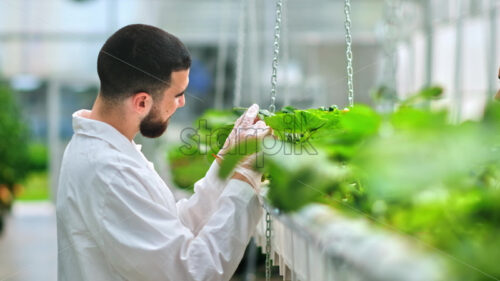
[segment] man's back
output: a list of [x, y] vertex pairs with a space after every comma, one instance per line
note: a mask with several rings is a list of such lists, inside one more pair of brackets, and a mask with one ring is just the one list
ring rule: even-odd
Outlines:
[[[100, 224], [103, 215], [102, 210], [106, 202], [109, 184], [122, 173], [129, 169], [144, 176], [145, 180], [155, 179], [155, 172], [148, 167], [149, 163], [143, 158], [139, 151], [134, 151], [134, 145], [107, 124], [92, 120], [85, 120], [81, 118], [79, 121], [84, 123], [75, 125], [75, 134], [67, 147], [63, 157], [57, 202], [60, 280], [124, 280], [107, 264], [105, 254], [102, 249], [105, 245], [98, 241]], [[169, 191], [165, 186], [164, 190], [148, 190], [136, 188], [132, 191], [152, 200], [151, 204], [155, 203], [168, 205], [175, 207], [175, 203], [169, 195]], [[158, 177], [157, 182], [152, 183], [153, 187], [161, 185], [161, 181]]]
[[106, 264], [104, 255], [95, 239], [93, 231], [96, 231], [95, 222], [99, 215], [99, 207], [104, 191], [95, 184], [91, 184], [97, 180], [97, 174], [105, 165], [102, 161], [107, 151], [114, 150], [111, 146], [102, 140], [87, 135], [75, 134], [66, 149], [63, 158], [57, 200], [58, 248], [59, 280], [105, 280], [112, 276], [113, 280], [123, 280], [109, 272], [109, 268], [101, 266]]

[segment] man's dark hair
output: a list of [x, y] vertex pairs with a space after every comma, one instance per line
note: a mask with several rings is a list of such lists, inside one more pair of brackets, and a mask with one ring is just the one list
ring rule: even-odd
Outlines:
[[115, 102], [122, 100], [140, 92], [145, 92], [149, 94], [156, 100], [161, 92], [170, 86], [172, 72], [190, 68], [191, 60], [188, 50], [178, 38], [161, 29], [152, 26], [140, 24], [132, 24], [124, 27], [114, 33], [105, 43], [98, 56], [97, 69], [100, 82], [100, 94], [106, 101]]

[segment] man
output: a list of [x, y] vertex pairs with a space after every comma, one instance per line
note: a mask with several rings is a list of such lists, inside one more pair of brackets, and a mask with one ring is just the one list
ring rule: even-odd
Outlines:
[[[214, 162], [204, 178], [195, 184], [195, 194], [190, 198], [175, 202], [171, 192], [132, 140], [139, 131], [146, 137], [158, 137], [166, 130], [169, 119], [177, 108], [184, 106], [191, 60], [187, 49], [176, 37], [160, 29], [145, 25], [129, 25], [119, 30], [108, 39], [99, 53], [97, 67], [101, 84], [99, 93], [91, 111], [81, 110], [73, 114], [74, 135], [63, 156], [57, 199], [58, 259], [58, 277], [60, 281], [101, 280], [173, 280], [177, 281], [200, 280], [228, 280], [234, 272], [261, 215], [257, 196], [254, 191], [260, 183], [260, 175], [241, 163], [230, 180], [221, 180], [217, 177], [218, 163]], [[260, 138], [269, 133], [269, 128], [257, 118], [258, 106], [254, 105], [237, 122], [226, 143], [226, 149], [219, 152], [219, 158], [223, 158], [229, 145], [250, 134]]]

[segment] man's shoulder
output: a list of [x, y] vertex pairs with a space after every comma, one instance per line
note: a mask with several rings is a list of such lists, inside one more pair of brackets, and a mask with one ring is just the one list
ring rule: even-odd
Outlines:
[[61, 193], [63, 197], [67, 194], [77, 194], [83, 198], [90, 194], [103, 194], [115, 186], [120, 185], [128, 186], [137, 181], [147, 172], [145, 168], [134, 156], [123, 152], [105, 141], [99, 139], [82, 141], [80, 138], [73, 138], [68, 145], [63, 159], [59, 181]]
[[73, 172], [86, 174], [89, 176], [101, 174], [100, 172], [104, 172], [108, 175], [132, 168], [133, 169], [140, 169], [141, 165], [134, 156], [126, 153], [120, 150], [107, 141], [97, 138], [82, 136], [74, 136], [67, 147], [63, 159], [62, 168], [72, 168]]

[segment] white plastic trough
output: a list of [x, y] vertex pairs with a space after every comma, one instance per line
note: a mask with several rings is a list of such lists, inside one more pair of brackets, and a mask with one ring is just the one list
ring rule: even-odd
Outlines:
[[[428, 281], [441, 280], [442, 264], [438, 257], [418, 252], [408, 241], [396, 235], [377, 229], [369, 224], [367, 220], [347, 218], [327, 206], [315, 204], [307, 206], [298, 212], [289, 215], [281, 213], [265, 204], [263, 208], [270, 211], [272, 215], [272, 248], [271, 255], [274, 265], [279, 266], [279, 271], [284, 280], [317, 281], [359, 281], [363, 280], [384, 281]], [[265, 211], [254, 236], [256, 243], [264, 252], [266, 243], [265, 234]]]

